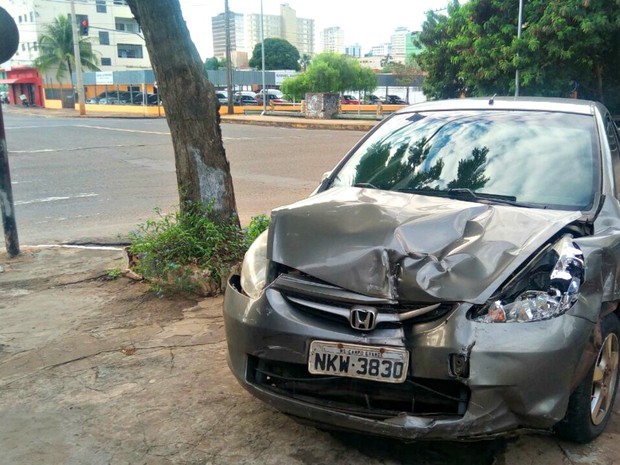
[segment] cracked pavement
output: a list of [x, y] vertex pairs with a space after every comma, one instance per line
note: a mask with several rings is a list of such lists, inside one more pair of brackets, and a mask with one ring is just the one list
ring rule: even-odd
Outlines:
[[226, 366], [226, 348], [220, 298], [201, 299], [181, 296], [161, 296], [149, 290], [148, 284], [121, 277], [110, 279], [124, 263], [123, 251], [71, 248], [30, 248], [12, 260], [0, 256], [0, 351], [0, 465], [35, 464], [190, 464], [306, 465], [335, 464], [501, 464], [620, 464], [620, 422], [616, 412], [602, 437], [588, 446], [560, 442], [551, 436], [537, 435], [479, 443], [451, 443], [441, 442], [406, 444], [374, 438], [324, 432], [297, 423], [250, 396], [236, 382]]

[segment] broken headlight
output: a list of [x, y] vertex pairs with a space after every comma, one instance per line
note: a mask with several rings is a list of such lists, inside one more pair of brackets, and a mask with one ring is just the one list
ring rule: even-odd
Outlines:
[[241, 286], [243, 290], [250, 298], [255, 299], [259, 297], [266, 284], [268, 267], [267, 250], [267, 231], [264, 231], [253, 243], [245, 254], [241, 274]]
[[565, 313], [578, 299], [580, 286], [584, 278], [584, 265], [583, 254], [570, 235], [565, 235], [557, 243], [535, 258], [531, 264], [514, 280], [509, 283], [503, 291], [501, 295], [475, 313], [473, 317], [474, 321], [491, 323], [496, 322], [520, 322], [539, 321], [555, 317]]

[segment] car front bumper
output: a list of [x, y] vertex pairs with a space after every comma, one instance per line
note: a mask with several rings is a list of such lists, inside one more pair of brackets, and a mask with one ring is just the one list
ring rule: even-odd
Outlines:
[[[232, 277], [225, 292], [224, 317], [228, 346], [228, 362], [233, 373], [244, 388], [273, 407], [304, 422], [335, 428], [403, 439], [472, 439], [496, 436], [520, 429], [549, 429], [564, 417], [570, 394], [593, 356], [588, 349], [592, 344], [594, 323], [569, 315], [534, 323], [478, 323], [466, 318], [468, 305], [459, 305], [450, 314], [435, 321], [365, 332], [354, 330], [348, 325], [299, 311], [276, 290], [267, 288], [259, 299], [252, 300], [238, 290], [237, 277]], [[451, 411], [417, 413], [396, 407], [375, 409], [371, 406], [345, 406], [347, 393], [341, 379], [324, 381], [313, 395], [293, 389], [285, 390], [266, 381], [257, 366], [266, 363], [277, 370], [292, 367], [310, 384], [314, 380], [307, 370], [310, 343], [315, 340], [406, 348], [410, 354], [408, 383], [423, 387], [411, 396], [414, 404], [417, 393], [433, 395], [445, 385], [449, 390], [439, 394], [455, 405]], [[383, 400], [400, 387], [371, 381], [356, 383], [357, 395], [364, 399], [380, 391]], [[340, 381], [342, 399], [322, 399], [322, 392], [333, 392]], [[460, 363], [460, 371], [455, 374], [455, 363]]]

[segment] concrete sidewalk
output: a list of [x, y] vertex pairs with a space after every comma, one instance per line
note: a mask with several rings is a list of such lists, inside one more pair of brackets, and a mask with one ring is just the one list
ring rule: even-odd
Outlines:
[[[233, 124], [247, 124], [305, 129], [343, 130], [362, 131], [367, 131], [374, 127], [379, 121], [367, 119], [340, 119], [322, 120], [288, 116], [251, 114], [237, 114], [233, 115], [222, 115], [222, 123]], [[70, 109], [49, 109], [37, 107], [22, 107], [14, 105], [2, 105], [2, 111], [6, 114], [21, 114], [52, 118], [58, 117], [69, 118], [108, 118], [131, 119], [154, 119], [142, 115], [122, 112], [119, 105], [119, 112], [87, 112], [85, 116], [81, 116], [78, 111]]]

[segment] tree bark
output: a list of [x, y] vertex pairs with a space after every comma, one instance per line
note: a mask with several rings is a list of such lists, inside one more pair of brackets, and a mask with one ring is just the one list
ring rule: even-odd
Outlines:
[[220, 222], [230, 221], [231, 218], [238, 222], [232, 179], [222, 140], [217, 101], [214, 86], [207, 80], [202, 62], [182, 16], [179, 0], [126, 0], [129, 7], [142, 28], [172, 137], [181, 209], [186, 209], [189, 201], [212, 205], [214, 220]]

